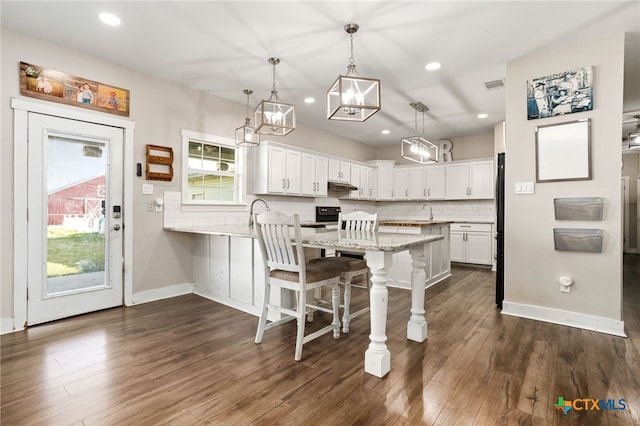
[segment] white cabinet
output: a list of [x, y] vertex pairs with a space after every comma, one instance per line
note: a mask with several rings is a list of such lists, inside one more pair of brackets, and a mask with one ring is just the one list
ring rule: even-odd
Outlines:
[[275, 194], [300, 195], [301, 191], [301, 152], [285, 148], [281, 146], [268, 143], [260, 144], [258, 149], [256, 163], [254, 169], [254, 192], [257, 194]]
[[352, 164], [351, 167], [351, 183], [358, 188], [350, 192], [350, 198], [353, 199], [374, 200], [376, 196], [376, 184], [377, 174], [374, 168], [362, 165]]
[[375, 182], [376, 182], [375, 199], [382, 201], [393, 200], [394, 180], [394, 166], [395, 162], [391, 160], [377, 160], [368, 162], [375, 166], [376, 173]]
[[328, 160], [327, 158], [307, 153], [302, 153], [301, 162], [301, 195], [325, 197], [327, 196], [328, 171]]
[[456, 223], [451, 225], [451, 261], [455, 262], [477, 264], [488, 265], [492, 265], [492, 224]]
[[[257, 316], [260, 312], [264, 293], [265, 279], [265, 269], [261, 253], [256, 239], [247, 237], [235, 237], [215, 235], [197, 235], [194, 244], [193, 268], [194, 282], [194, 293], [223, 304]], [[289, 306], [293, 306], [291, 295], [283, 292], [272, 292], [270, 299], [273, 304], [285, 303]], [[276, 314], [270, 316], [271, 321], [278, 319]]]
[[[437, 224], [430, 226], [413, 227], [403, 226], [379, 226], [379, 232], [386, 232], [412, 234], [443, 235], [443, 239], [429, 243], [425, 247], [425, 256], [426, 260], [425, 273], [425, 289], [451, 276], [450, 259], [450, 232], [449, 223]], [[409, 289], [411, 289], [412, 259], [409, 250], [393, 254], [393, 260], [392, 265], [388, 273], [388, 277], [391, 286]]]
[[445, 199], [490, 199], [494, 197], [494, 168], [492, 159], [484, 161], [457, 163], [447, 164], [445, 167]]
[[346, 161], [341, 160], [336, 158], [328, 158], [328, 180], [331, 181], [345, 183], [351, 183], [351, 163]]
[[408, 167], [396, 168], [394, 172], [394, 200], [423, 200], [426, 198], [425, 179], [425, 166], [415, 167]]
[[429, 200], [445, 199], [445, 165], [432, 165], [425, 168], [425, 179], [426, 199]]
[[408, 176], [408, 169], [404, 168], [396, 168], [394, 171], [394, 179], [393, 200], [408, 200], [408, 187], [409, 183]]
[[425, 175], [427, 167], [421, 166], [423, 167], [414, 167], [408, 168], [408, 178], [407, 189], [408, 199], [413, 200], [423, 200], [426, 198]]

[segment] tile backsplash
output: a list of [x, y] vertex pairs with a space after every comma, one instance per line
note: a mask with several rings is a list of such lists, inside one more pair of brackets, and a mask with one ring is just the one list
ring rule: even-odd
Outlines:
[[[289, 215], [299, 214], [301, 221], [315, 221], [315, 207], [319, 205], [328, 206], [341, 206], [343, 211], [350, 211], [361, 210], [373, 213], [378, 212], [379, 220], [423, 220], [428, 218], [428, 206], [423, 209], [424, 201], [416, 202], [407, 201], [387, 202], [380, 202], [353, 200], [344, 200], [330, 196], [325, 198], [315, 198], [280, 196], [266, 196], [260, 197], [267, 201], [271, 210], [281, 211]], [[257, 197], [249, 195], [246, 205], [228, 206], [210, 206], [182, 205], [181, 193], [177, 191], [164, 191], [164, 227], [190, 226], [233, 225], [248, 223], [250, 203]], [[495, 209], [493, 200], [472, 200], [467, 201], [428, 201], [432, 207], [434, 219], [439, 220], [464, 221], [479, 221], [494, 222]], [[263, 203], [255, 204], [255, 213], [265, 210]]]

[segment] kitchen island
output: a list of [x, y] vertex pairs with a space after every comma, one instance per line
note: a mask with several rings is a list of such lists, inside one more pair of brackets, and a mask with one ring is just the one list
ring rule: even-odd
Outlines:
[[[407, 330], [407, 339], [423, 343], [427, 336], [427, 324], [424, 314], [426, 247], [432, 243], [443, 239], [443, 235], [389, 233], [379, 232], [367, 233], [343, 231], [322, 232], [315, 229], [303, 229], [302, 236], [304, 247], [327, 249], [355, 251], [363, 253], [371, 271], [370, 310], [371, 325], [370, 344], [365, 353], [365, 372], [383, 378], [390, 370], [391, 355], [386, 345], [386, 324], [388, 296], [387, 281], [387, 274], [393, 263], [393, 254], [409, 250], [412, 261], [412, 301]], [[198, 281], [208, 274], [210, 284], [215, 281], [218, 268], [228, 264], [226, 284], [230, 298], [234, 286], [229, 271], [233, 270], [234, 262], [241, 260], [245, 268], [236, 268], [241, 275], [245, 275], [245, 288], [247, 282], [251, 282], [254, 304], [257, 289], [263, 286], [265, 269], [257, 259], [253, 231], [248, 227], [230, 227], [229, 229], [211, 227], [207, 228], [164, 228], [171, 231], [201, 234], [194, 253], [194, 281]], [[249, 244], [244, 251], [233, 254], [233, 240], [248, 240]], [[229, 250], [216, 251], [217, 238], [227, 238]], [[207, 266], [203, 261], [205, 252], [209, 261]], [[246, 267], [249, 260], [253, 263], [253, 268]], [[211, 238], [216, 240], [211, 245]], [[246, 273], [251, 268], [253, 273]]]
[[[413, 235], [417, 234], [426, 235], [443, 235], [442, 239], [425, 246], [425, 289], [443, 281], [451, 276], [451, 260], [450, 229], [451, 221], [435, 220], [420, 220], [405, 219], [401, 220], [379, 220], [379, 232], [406, 234]], [[389, 281], [391, 286], [407, 289], [411, 289], [411, 257], [407, 251], [394, 254], [393, 266], [389, 272]]]

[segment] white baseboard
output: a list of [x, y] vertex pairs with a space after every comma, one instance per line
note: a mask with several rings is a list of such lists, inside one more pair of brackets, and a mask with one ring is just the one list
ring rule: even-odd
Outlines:
[[133, 304], [139, 304], [151, 302], [158, 300], [189, 294], [193, 293], [194, 287], [192, 283], [185, 283], [183, 284], [178, 284], [166, 287], [138, 292], [133, 294]]
[[12, 318], [1, 318], [0, 321], [0, 334], [4, 334], [11, 333], [13, 332], [22, 330], [23, 329], [15, 330], [14, 329], [14, 319]]
[[607, 318], [580, 313], [530, 305], [516, 303], [504, 301], [503, 304], [502, 314], [536, 320], [599, 332], [623, 337], [627, 337], [624, 331], [624, 321], [619, 321]]

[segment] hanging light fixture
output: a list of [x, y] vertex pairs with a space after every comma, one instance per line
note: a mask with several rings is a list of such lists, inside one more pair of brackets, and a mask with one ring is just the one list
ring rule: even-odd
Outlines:
[[237, 146], [252, 147], [256, 146], [260, 144], [260, 135], [254, 131], [256, 130], [252, 125], [251, 120], [249, 117], [249, 98], [253, 91], [249, 89], [244, 89], [243, 92], [247, 98], [246, 116], [245, 121], [243, 126], [236, 128], [235, 135], [235, 142]]
[[276, 88], [275, 67], [281, 61], [277, 58], [269, 58], [268, 61], [273, 67], [273, 82], [270, 99], [266, 100], [262, 100], [254, 111], [256, 128], [255, 127], [256, 134], [284, 136], [295, 129], [295, 114], [294, 105], [281, 102], [278, 96], [278, 92]]
[[381, 109], [380, 92], [380, 80], [372, 78], [360, 77], [357, 72], [353, 52], [353, 35], [359, 28], [358, 24], [350, 23], [343, 27], [350, 37], [350, 56], [348, 62], [347, 71], [347, 75], [339, 75], [327, 93], [327, 118], [332, 120], [353, 121], [363, 122]]
[[[424, 138], [424, 114], [429, 108], [420, 102], [410, 103], [410, 105], [415, 111], [414, 121], [415, 125], [416, 136], [406, 137], [401, 139], [401, 154], [403, 158], [422, 164], [438, 162], [438, 146]], [[419, 111], [422, 115], [422, 136], [418, 135], [417, 116]]]

